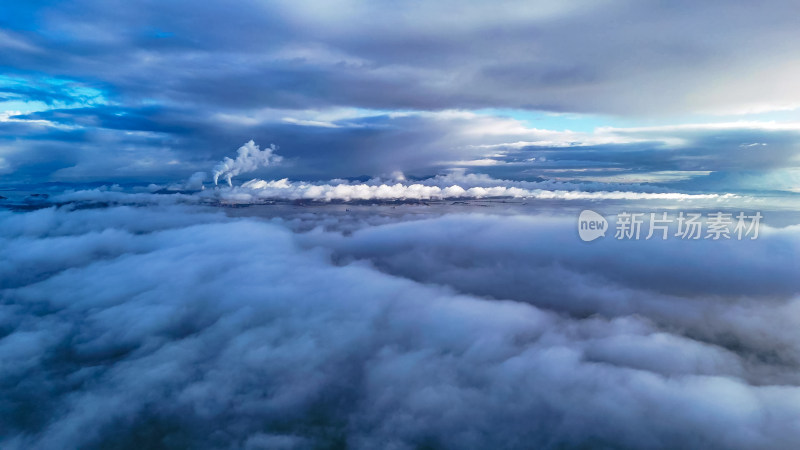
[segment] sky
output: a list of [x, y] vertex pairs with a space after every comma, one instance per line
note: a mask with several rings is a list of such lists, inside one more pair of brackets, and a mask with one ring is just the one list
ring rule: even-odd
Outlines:
[[[0, 448], [7, 449], [520, 449], [796, 449], [800, 440], [800, 89], [800, 2], [575, 0], [501, 1], [282, 1], [31, 0], [0, 2]], [[640, 235], [625, 227], [636, 217], [645, 218]]]
[[204, 171], [251, 139], [263, 146], [278, 145], [284, 164], [256, 174], [263, 177], [314, 180], [381, 176], [397, 172], [423, 178], [457, 168], [507, 179], [547, 179], [667, 184], [679, 189], [710, 191], [795, 191], [798, 184], [798, 144], [800, 93], [793, 82], [800, 74], [796, 53], [798, 5], [792, 1], [770, 1], [764, 8], [745, 1], [675, 2], [617, 0], [510, 2], [391, 2], [265, 1], [221, 2], [95, 1], [7, 2], [0, 7], [0, 174], [4, 183], [81, 182], [161, 183]]

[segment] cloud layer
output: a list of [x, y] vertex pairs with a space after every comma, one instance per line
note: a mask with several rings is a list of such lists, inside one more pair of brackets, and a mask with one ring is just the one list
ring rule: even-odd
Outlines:
[[777, 0], [764, 9], [743, 1], [662, 5], [657, 2], [634, 3], [624, 0], [561, 2], [548, 0], [534, 5], [516, 0], [504, 1], [490, 8], [478, 4], [448, 1], [425, 4], [408, 1], [368, 5], [350, 1], [330, 2], [316, 1], [300, 6], [290, 2], [248, 2], [232, 11], [216, 0], [201, 6], [184, 0], [166, 5], [151, 1], [106, 3], [96, 0], [78, 0], [4, 6], [3, 56], [0, 63], [23, 70], [52, 72], [109, 85], [125, 99], [179, 102], [213, 110], [269, 106], [297, 110], [343, 105], [362, 108], [430, 110], [505, 107], [571, 112], [603, 112], [633, 114], [704, 109], [735, 110], [789, 107], [800, 103], [799, 93], [791, 86], [799, 71], [788, 37], [794, 34], [796, 3]]
[[363, 227], [348, 237], [335, 230], [296, 234], [291, 222], [270, 223], [256, 218], [229, 218], [216, 211], [181, 205], [78, 210], [49, 208], [26, 214], [0, 214], [2, 301], [0, 309], [0, 425], [3, 448], [92, 447], [306, 448], [311, 446], [487, 448], [600, 446], [621, 447], [789, 448], [800, 438], [797, 341], [797, 228], [765, 229], [757, 242], [691, 243], [672, 249], [659, 242], [584, 244], [576, 238], [572, 219], [469, 215]]

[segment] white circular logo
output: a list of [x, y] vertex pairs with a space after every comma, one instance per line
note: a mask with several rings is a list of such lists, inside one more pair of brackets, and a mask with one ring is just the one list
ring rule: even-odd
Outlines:
[[587, 242], [592, 241], [600, 237], [604, 237], [608, 227], [608, 222], [602, 215], [590, 210], [584, 210], [579, 214], [578, 225], [578, 229], [579, 235], [582, 240]]

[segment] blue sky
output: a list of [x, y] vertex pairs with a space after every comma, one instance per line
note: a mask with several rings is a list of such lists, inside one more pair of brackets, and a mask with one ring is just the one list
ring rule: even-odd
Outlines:
[[400, 171], [421, 178], [457, 168], [514, 179], [561, 179], [665, 180], [657, 174], [678, 171], [686, 175], [674, 188], [715, 191], [758, 190], [793, 191], [797, 189], [800, 93], [792, 82], [800, 73], [792, 43], [798, 6], [793, 2], [771, 2], [770, 7], [754, 8], [747, 2], [662, 3], [619, 0], [532, 3], [509, 1], [491, 8], [477, 2], [394, 3], [326, 2], [243, 2], [233, 9], [223, 2], [108, 2], [82, 0], [63, 2], [25, 2], [0, 5], [0, 175], [5, 183], [110, 181], [145, 183], [181, 179], [208, 168], [251, 138], [262, 145], [277, 144], [286, 163], [260, 175], [316, 179], [376, 176]]

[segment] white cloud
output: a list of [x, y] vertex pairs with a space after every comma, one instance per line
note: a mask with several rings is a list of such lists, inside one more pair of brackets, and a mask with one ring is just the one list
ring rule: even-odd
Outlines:
[[[229, 190], [221, 190], [207, 193], [208, 196], [217, 196], [221, 199], [241, 203], [256, 202], [267, 199], [303, 199], [324, 201], [381, 200], [427, 200], [457, 198], [468, 198], [472, 199], [500, 197], [577, 200], [597, 199], [634, 200], [638, 199], [667, 200], [716, 199], [735, 198], [733, 194], [690, 194], [670, 192], [662, 192], [604, 191], [590, 192], [578, 190], [553, 190], [537, 188], [530, 189], [503, 185], [462, 187], [456, 184], [440, 186], [433, 184], [429, 181], [410, 184], [397, 183], [393, 184], [352, 184], [346, 183], [334, 184], [299, 182], [291, 182], [287, 179], [268, 181], [255, 179]], [[534, 187], [536, 183], [525, 183]], [[433, 178], [433, 182], [441, 181]]]
[[309, 120], [297, 119], [289, 117], [286, 117], [282, 119], [284, 122], [302, 126], [318, 127], [329, 128], [338, 128], [338, 126], [331, 122], [313, 120]]

